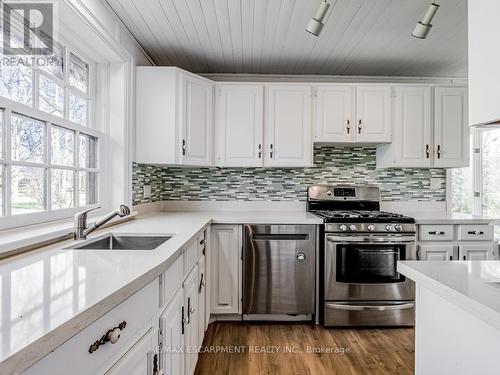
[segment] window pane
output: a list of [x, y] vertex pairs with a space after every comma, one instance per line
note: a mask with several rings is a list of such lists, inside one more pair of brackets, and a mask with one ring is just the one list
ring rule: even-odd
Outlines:
[[76, 95], [70, 93], [69, 100], [69, 120], [80, 124], [86, 126], [87, 124], [87, 112], [88, 104], [87, 100]]
[[0, 95], [27, 105], [32, 105], [32, 70], [23, 66], [10, 66], [0, 65]]
[[74, 144], [75, 134], [74, 132], [60, 127], [52, 126], [51, 131], [51, 163], [57, 165], [70, 166], [74, 166]]
[[44, 162], [44, 147], [45, 127], [45, 123], [37, 121], [33, 119], [16, 115], [11, 115], [11, 151], [12, 159], [17, 161], [40, 162]]
[[472, 168], [468, 167], [467, 168], [451, 169], [452, 177], [452, 212], [457, 213], [472, 214], [473, 204], [473, 191]]
[[58, 43], [54, 39], [53, 44], [53, 54], [47, 58], [47, 64], [44, 66], [40, 66], [41, 70], [48, 72], [52, 74], [61, 79], [64, 79], [64, 47]]
[[93, 172], [79, 172], [79, 206], [85, 206], [95, 204], [97, 203], [97, 197], [98, 177], [97, 173]]
[[56, 83], [55, 81], [44, 76], [41, 73], [39, 76], [39, 109], [45, 112], [61, 117], [63, 117], [64, 113], [64, 88]]
[[500, 129], [495, 129], [493, 130], [484, 131], [482, 135], [482, 182], [483, 186], [482, 191], [482, 214], [489, 217], [500, 217], [500, 172]]
[[82, 168], [97, 168], [97, 138], [88, 135], [80, 134], [79, 155], [79, 166]]
[[12, 182], [11, 181], [12, 196], [12, 215], [43, 211], [45, 206], [44, 191], [44, 168], [11, 166]]
[[71, 52], [70, 59], [70, 71], [69, 73], [70, 85], [77, 88], [86, 93], [88, 92], [88, 82], [89, 70], [88, 65], [79, 58], [72, 53]]
[[57, 209], [73, 207], [74, 198], [74, 172], [69, 170], [51, 169], [51, 202], [53, 210]]

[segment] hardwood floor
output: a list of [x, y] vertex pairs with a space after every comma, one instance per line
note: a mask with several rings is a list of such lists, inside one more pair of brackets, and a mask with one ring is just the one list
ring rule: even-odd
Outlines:
[[[325, 327], [303, 324], [219, 323], [210, 324], [203, 344], [195, 374], [200, 375], [252, 375], [256, 374], [281, 375], [306, 375], [389, 374], [414, 374], [414, 330], [410, 328], [384, 329], [325, 329]], [[331, 353], [310, 353], [310, 348], [334, 351]]]

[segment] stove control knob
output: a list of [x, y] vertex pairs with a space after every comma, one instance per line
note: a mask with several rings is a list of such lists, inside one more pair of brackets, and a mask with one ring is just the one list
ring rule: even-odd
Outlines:
[[349, 228], [351, 231], [355, 231], [357, 230], [357, 226], [353, 224], [352, 223], [349, 227]]
[[375, 226], [373, 224], [369, 224], [367, 227], [368, 231], [373, 231], [375, 230]]
[[398, 232], [402, 231], [402, 226], [398, 224], [394, 226], [394, 230]]
[[391, 231], [393, 230], [393, 226], [391, 225], [386, 225], [385, 227], [386, 231], [390, 232]]
[[340, 225], [340, 230], [344, 232], [345, 230], [346, 232], [348, 228], [347, 227], [345, 224], [341, 224], [343, 225]]

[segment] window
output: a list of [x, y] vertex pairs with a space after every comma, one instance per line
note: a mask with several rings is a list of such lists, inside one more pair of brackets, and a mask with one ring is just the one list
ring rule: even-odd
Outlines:
[[[82, 207], [96, 205], [98, 201], [99, 162], [98, 147], [102, 133], [94, 127], [90, 110], [92, 92], [91, 65], [80, 54], [61, 44], [56, 44], [51, 64], [34, 67], [0, 65], [0, 217], [0, 228], [13, 227], [12, 222], [22, 225], [27, 223], [41, 222], [70, 216]], [[5, 221], [10, 218], [11, 225]]]
[[451, 184], [450, 199], [451, 210], [455, 213], [462, 213], [480, 215], [496, 218], [500, 218], [500, 172], [500, 128], [494, 128], [492, 129], [473, 129], [471, 135], [471, 159], [470, 167], [450, 170], [450, 180]]

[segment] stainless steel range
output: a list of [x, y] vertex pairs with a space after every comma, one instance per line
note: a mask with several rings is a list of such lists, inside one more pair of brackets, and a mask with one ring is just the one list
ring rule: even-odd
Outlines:
[[324, 242], [323, 249], [320, 253], [324, 264], [321, 289], [323, 298], [321, 308], [323, 313], [322, 320], [325, 326], [410, 326], [414, 324], [414, 283], [397, 272], [397, 260], [416, 260], [416, 232], [414, 219], [403, 215], [380, 211], [380, 193], [378, 187], [329, 186], [320, 185], [308, 187], [307, 210], [324, 219]]

